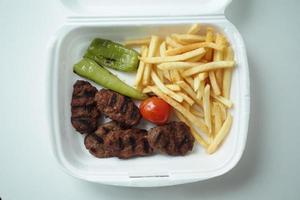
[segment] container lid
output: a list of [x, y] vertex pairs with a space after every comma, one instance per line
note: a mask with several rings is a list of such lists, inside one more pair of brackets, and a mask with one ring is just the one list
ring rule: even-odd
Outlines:
[[123, 17], [146, 16], [187, 16], [220, 15], [224, 14], [225, 9], [227, 5], [232, 1], [230, 0], [61, 0], [64, 6], [70, 10], [72, 16], [77, 15], [81, 16], [98, 17]]

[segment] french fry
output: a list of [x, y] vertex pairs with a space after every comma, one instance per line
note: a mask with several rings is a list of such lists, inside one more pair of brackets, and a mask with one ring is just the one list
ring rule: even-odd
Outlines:
[[181, 103], [183, 107], [185, 107], [189, 112], [190, 110], [190, 105], [185, 101], [184, 101]]
[[193, 88], [195, 92], [198, 90], [199, 90], [200, 84], [200, 80], [198, 74], [194, 79], [193, 81], [194, 85], [193, 83]]
[[200, 24], [194, 24], [188, 29], [187, 34], [195, 34], [199, 32], [201, 28]]
[[[233, 106], [233, 102], [229, 99], [232, 74], [235, 63], [233, 56], [233, 51], [225, 36], [216, 32], [213, 28], [209, 27], [206, 29], [206, 33], [202, 34], [199, 24], [194, 24], [188, 28], [187, 33], [167, 35], [163, 41], [157, 36], [152, 36], [149, 38], [125, 41], [125, 44], [129, 46], [141, 46], [141, 54], [139, 66], [135, 83], [136, 88], [143, 92], [152, 95], [156, 95], [161, 98], [173, 107], [178, 119], [186, 123], [190, 128], [191, 132], [197, 141], [205, 148], [207, 153], [211, 154], [216, 151], [228, 133], [232, 123], [232, 117], [228, 111]], [[202, 135], [204, 132], [206, 136]]]
[[181, 102], [183, 101], [183, 97], [177, 94], [166, 87], [161, 81], [157, 75], [154, 71], [152, 71], [151, 76], [152, 79], [155, 85], [162, 91], [176, 100], [176, 101]]
[[185, 60], [188, 62], [198, 62], [202, 60], [203, 55], [200, 55], [196, 56], [192, 58]]
[[220, 89], [221, 90], [223, 86], [222, 87], [223, 81], [223, 71], [225, 70], [221, 69], [217, 69], [219, 70], [216, 70], [215, 74], [216, 78], [216, 80]]
[[232, 124], [232, 116], [229, 114], [228, 114], [226, 119], [218, 133], [216, 135], [214, 139], [207, 149], [207, 153], [211, 154], [215, 152], [221, 143], [226, 137], [228, 134]]
[[197, 80], [199, 84], [200, 85], [195, 85], [199, 87], [196, 88], [196, 90], [197, 95], [196, 96], [200, 101], [202, 97], [204, 92], [204, 85], [205, 85], [204, 81], [208, 76], [209, 75], [205, 72], [201, 73], [200, 73], [195, 77], [199, 77], [197, 79], [199, 80]]
[[189, 97], [189, 96], [182, 92], [180, 92], [176, 93], [183, 97], [184, 101], [187, 102], [191, 107], [194, 103], [194, 100]]
[[193, 78], [191, 77], [183, 77], [184, 79], [192, 89], [193, 86]]
[[[213, 59], [215, 61], [219, 61], [223, 60], [223, 49], [216, 49], [214, 50]], [[217, 33], [216, 36], [216, 44], [224, 47], [224, 42], [225, 44], [224, 38], [221, 34]]]
[[[140, 60], [139, 66], [137, 72], [135, 83], [134, 86], [135, 84], [136, 88], [139, 88], [140, 87], [143, 75], [145, 66], [145, 63], [141, 61]], [[141, 53], [142, 56], [146, 56], [148, 53], [148, 47], [146, 46], [142, 46]]]
[[203, 81], [208, 77], [208, 73], [207, 72], [203, 72], [198, 74], [199, 78], [199, 81]]
[[165, 45], [168, 47], [166, 47], [167, 51], [173, 49], [175, 49], [171, 46], [169, 45]]
[[225, 98], [222, 96], [218, 96], [213, 93], [211, 93], [211, 96], [216, 100], [221, 103], [228, 108], [230, 108], [234, 105], [233, 104], [230, 100]]
[[171, 81], [172, 80], [174, 82], [180, 81], [181, 80], [181, 76], [179, 74], [177, 70], [170, 70]]
[[[162, 57], [166, 56], [166, 42], [165, 41], [161, 43], [160, 48], [160, 56]], [[142, 55], [142, 57], [146, 57], [144, 56]]]
[[[160, 48], [160, 56], [162, 57], [166, 56], [166, 43], [165, 41], [161, 43]], [[170, 75], [169, 71], [165, 70], [163, 70], [162, 73], [164, 78], [168, 80], [169, 81], [171, 81]]]
[[155, 67], [156, 69], [157, 74], [159, 78], [162, 82], [164, 82], [164, 78], [163, 71], [159, 69], [156, 68], [158, 67]]
[[156, 66], [160, 69], [165, 70], [186, 69], [197, 66], [202, 64], [204, 63], [196, 62], [167, 62], [159, 64]]
[[151, 88], [147, 86], [148, 87], [145, 87], [142, 91], [142, 93], [148, 93], [152, 92]]
[[212, 111], [213, 109], [214, 125], [214, 132], [217, 133], [220, 129], [222, 126], [222, 124], [221, 111], [218, 103], [213, 102], [213, 107]]
[[162, 70], [164, 78], [168, 80], [169, 81], [171, 81], [170, 71], [168, 70]]
[[192, 34], [172, 34], [173, 39], [174, 38], [178, 41], [185, 43], [201, 42], [205, 41], [205, 37], [203, 36]]
[[221, 113], [221, 119], [222, 123], [226, 120], [227, 116], [227, 111], [225, 106], [221, 103], [217, 102], [218, 105]]
[[201, 100], [202, 96], [201, 90], [199, 88], [196, 92], [196, 98], [200, 100]]
[[221, 91], [218, 85], [215, 75], [214, 71], [209, 71], [209, 79], [213, 90], [216, 95], [220, 95], [221, 93]]
[[[164, 86], [168, 87], [167, 88], [175, 92], [177, 92], [181, 90], [181, 89], [178, 85], [172, 84], [168, 84]], [[149, 87], [145, 87], [147, 88], [144, 88], [142, 92], [144, 93], [148, 93], [152, 92], [150, 88]]]
[[174, 84], [167, 84], [166, 87], [171, 90], [174, 91], [181, 91], [181, 89], [178, 85]]
[[[206, 42], [213, 42], [214, 38], [213, 37], [213, 29], [209, 27], [210, 28], [207, 28], [206, 38]], [[204, 57], [206, 60], [211, 61], [213, 57], [213, 50], [208, 48], [206, 49], [206, 53]], [[218, 49], [216, 50], [220, 50], [222, 49]], [[216, 43], [215, 45], [217, 45]]]
[[[231, 80], [232, 74], [232, 69], [225, 69], [224, 72], [223, 79], [223, 83], [222, 94], [225, 98], [229, 99], [230, 95]], [[225, 60], [230, 61], [234, 60], [233, 59], [233, 51], [231, 47], [228, 47], [225, 52], [226, 53]]]
[[196, 126], [202, 131], [207, 134], [208, 132], [208, 130], [203, 120], [203, 119], [195, 117], [194, 115], [179, 103], [171, 98], [167, 95], [162, 92], [161, 90], [156, 87], [152, 86], [148, 86], [151, 87], [152, 92], [154, 93], [165, 101], [173, 107], [189, 120], [190, 122]]
[[216, 62], [212, 62], [199, 65], [186, 70], [183, 72], [183, 76], [190, 76], [196, 74], [196, 73], [205, 72], [218, 69], [225, 68], [233, 68], [234, 66], [234, 61], [214, 61]]
[[205, 48], [212, 49], [221, 50], [225, 47], [224, 46], [211, 42], [199, 42], [201, 43], [196, 43], [190, 44], [183, 46], [171, 49], [166, 51], [166, 55], [169, 56], [181, 54], [187, 52], [200, 48]]
[[176, 75], [174, 75], [174, 71], [173, 70], [169, 70], [169, 72], [172, 84], [174, 81], [175, 83]]
[[205, 87], [204, 92], [203, 98], [203, 102], [204, 116], [205, 122], [207, 126], [209, 131], [209, 135], [211, 135], [212, 131], [211, 120], [211, 116], [210, 99], [210, 85], [207, 84]]
[[[158, 69], [156, 65], [152, 65], [152, 69], [156, 71], [156, 73], [161, 81], [162, 82], [164, 83], [165, 82], [163, 72], [162, 70]], [[161, 55], [161, 51], [160, 51], [161, 49], [160, 48], [162, 43], [161, 43], [158, 48], [156, 52], [155, 56], [163, 56], [165, 55]]]
[[199, 105], [202, 106], [202, 102], [196, 97], [196, 93], [193, 90], [188, 84], [183, 81], [180, 81], [176, 83], [181, 87], [181, 89], [184, 91]]
[[168, 45], [173, 47], [174, 48], [182, 47], [184, 45], [182, 45], [175, 40], [174, 40], [170, 37], [166, 37], [166, 42]]
[[[223, 69], [218, 69], [220, 70], [216, 70], [215, 75], [216, 75], [216, 79], [219, 87], [222, 88], [223, 76]], [[214, 54], [213, 59], [215, 61], [220, 61], [224, 59], [223, 50], [214, 50]], [[220, 45], [224, 45], [225, 43], [224, 37], [220, 34], [217, 34], [216, 37], [216, 43]]]
[[197, 99], [201, 100], [202, 96], [203, 97], [205, 85], [205, 81], [203, 80], [201, 81], [200, 82], [199, 89], [197, 91], [197, 96], [196, 94]]
[[[215, 76], [215, 72], [214, 71], [210, 71], [209, 73], [209, 77], [213, 91], [216, 93], [214, 94], [220, 95], [221, 92], [217, 81]], [[213, 33], [211, 29], [209, 28], [208, 27], [206, 38], [206, 42], [212, 42], [213, 40]], [[205, 58], [208, 60], [212, 60], [212, 50], [210, 49], [206, 49], [207, 53], [206, 52]], [[222, 51], [220, 50], [215, 50], [214, 52], [218, 52], [218, 53]], [[219, 44], [221, 43], [217, 42], [215, 43]], [[216, 61], [220, 61], [218, 60], [213, 60]], [[214, 54], [215, 57], [215, 53]]]
[[179, 120], [183, 122], [189, 126], [192, 134], [198, 143], [204, 147], [206, 149], [208, 148], [208, 144], [202, 136], [198, 133], [197, 132], [193, 127], [193, 126], [180, 112], [176, 111], [175, 110], [176, 116], [177, 116]]
[[149, 45], [150, 41], [150, 38], [144, 38], [142, 39], [138, 39], [128, 40], [124, 41], [124, 46], [136, 46]]
[[[149, 58], [150, 57], [154, 56], [158, 47], [159, 39], [159, 38], [160, 37], [152, 35], [154, 36], [151, 36], [151, 37], [148, 53], [147, 57]], [[146, 86], [149, 84], [150, 80], [151, 71], [152, 65], [148, 63], [144, 65], [146, 66], [145, 67], [143, 77], [143, 85]]]
[[204, 118], [204, 113], [201, 112], [194, 109], [189, 110], [191, 111], [191, 113], [198, 117]]
[[146, 63], [153, 63], [151, 64], [157, 63], [168, 62], [181, 61], [186, 60], [190, 58], [194, 57], [198, 55], [204, 55], [205, 53], [205, 52], [204, 48], [199, 48], [192, 51], [187, 52], [182, 54], [173, 56], [157, 57], [152, 57], [150, 56], [146, 57], [142, 57], [139, 59]]

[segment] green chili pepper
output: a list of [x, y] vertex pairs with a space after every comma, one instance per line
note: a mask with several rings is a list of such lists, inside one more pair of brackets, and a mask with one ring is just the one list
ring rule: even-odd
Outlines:
[[138, 65], [139, 61], [138, 57], [139, 55], [135, 50], [131, 49], [129, 49], [120, 44], [112, 42], [113, 41], [97, 38], [95, 38], [90, 45], [87, 50], [87, 51], [84, 56], [85, 58], [89, 58], [96, 61], [99, 65], [103, 67], [107, 67], [122, 71], [129, 72], [137, 70]]
[[147, 98], [147, 96], [139, 91], [128, 85], [122, 81], [116, 76], [106, 69], [100, 66], [94, 61], [92, 60], [87, 58], [83, 58], [81, 61], [76, 64], [75, 64], [73, 69], [75, 73], [79, 75], [95, 82], [107, 88], [117, 92], [126, 96], [141, 100]]

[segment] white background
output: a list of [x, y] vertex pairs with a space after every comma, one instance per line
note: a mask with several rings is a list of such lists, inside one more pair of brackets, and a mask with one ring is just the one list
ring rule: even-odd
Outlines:
[[0, 118], [0, 197], [4, 200], [27, 199], [120, 199], [124, 200], [145, 199], [244, 199], [300, 199], [300, 119], [299, 115], [300, 91], [300, 66], [299, 62], [300, 54], [300, 1], [296, 0], [234, 0], [227, 10], [226, 15], [237, 27], [243, 36], [247, 47], [250, 71], [251, 91], [251, 117], [247, 145], [244, 155], [238, 165], [231, 171], [225, 175], [207, 181], [184, 185], [160, 188], [136, 188], [114, 187], [85, 182], [69, 176], [60, 170], [54, 159], [50, 148], [49, 137], [49, 126], [46, 114], [46, 78], [48, 72], [46, 66], [46, 47], [49, 40], [56, 30], [64, 21], [64, 11], [59, 1], [33, 0], [14, 1], [10, 0], [0, 0], [0, 7]]

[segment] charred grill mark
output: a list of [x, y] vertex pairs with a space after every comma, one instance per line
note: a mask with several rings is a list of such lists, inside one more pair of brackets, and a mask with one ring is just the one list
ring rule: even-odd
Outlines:
[[183, 145], [187, 144], [188, 142], [188, 138], [186, 135], [183, 137], [185, 138], [178, 142], [180, 143], [177, 145], [178, 149], [181, 149]]
[[139, 114], [139, 111], [137, 107], [133, 107], [132, 110], [130, 117], [130, 119], [136, 119], [138, 114]]
[[98, 90], [89, 83], [90, 82], [78, 80], [73, 86], [73, 90], [71, 104], [71, 122], [74, 128], [81, 133], [90, 133], [94, 131], [96, 129], [97, 121], [99, 114], [96, 108], [96, 104], [94, 100], [94, 97], [97, 91]]
[[95, 104], [90, 104], [92, 105], [87, 105], [85, 106], [85, 110], [89, 112], [92, 112], [95, 107]]
[[89, 113], [87, 111], [85, 108], [80, 106], [81, 107], [72, 107], [71, 111], [72, 115], [72, 118], [85, 117], [87, 117]]
[[103, 144], [104, 142], [103, 138], [98, 136], [99, 135], [94, 134], [92, 135], [96, 138], [97, 142], [100, 142], [98, 143]]
[[122, 114], [126, 113], [128, 106], [128, 104], [130, 100], [128, 97], [125, 97], [120, 107], [120, 113], [122, 113]]
[[95, 91], [88, 91], [84, 93], [85, 98], [86, 97], [90, 97], [94, 98], [95, 94]]
[[158, 144], [159, 142], [160, 144], [160, 140], [162, 136], [162, 135], [163, 134], [159, 133], [158, 134], [156, 137], [154, 141], [154, 145]]
[[86, 118], [82, 117], [71, 117], [72, 121], [76, 122], [80, 122], [82, 124], [86, 126], [89, 126], [90, 124], [90, 119], [85, 117]]
[[103, 127], [104, 132], [107, 134], [110, 130], [108, 127]]
[[[147, 131], [140, 129], [122, 129], [119, 125], [114, 122], [109, 122], [98, 127], [97, 132], [87, 135], [84, 143], [86, 147], [94, 156], [102, 158], [107, 157], [118, 157], [123, 159], [127, 159], [132, 157], [149, 155], [153, 153], [153, 149], [149, 145], [146, 137]], [[104, 132], [109, 131], [106, 133]]]
[[150, 146], [151, 147], [156, 150], [167, 154], [176, 156], [177, 155], [184, 155], [190, 151], [192, 150], [194, 142], [195, 141], [192, 135], [188, 126], [182, 122], [170, 122], [165, 125], [156, 127], [155, 127], [149, 130], [147, 138]]
[[117, 100], [117, 94], [115, 93], [113, 93], [109, 101], [108, 106], [114, 106]]
[[86, 105], [89, 101], [90, 100], [85, 97], [73, 97], [71, 102], [71, 106], [78, 107], [80, 107]]
[[113, 91], [105, 89], [100, 89], [95, 96], [96, 105], [98, 110], [102, 112], [104, 115], [121, 124], [125, 127], [130, 127], [135, 125], [139, 123], [141, 116], [137, 107], [131, 99]]
[[144, 138], [143, 141], [143, 148], [144, 152], [148, 154], [150, 149], [149, 143], [148, 143], [147, 139]]
[[129, 144], [131, 145], [132, 151], [134, 151], [136, 147], [136, 139], [131, 136], [129, 138]]

